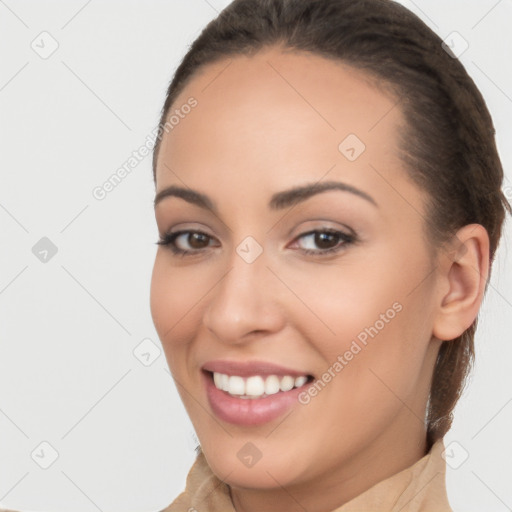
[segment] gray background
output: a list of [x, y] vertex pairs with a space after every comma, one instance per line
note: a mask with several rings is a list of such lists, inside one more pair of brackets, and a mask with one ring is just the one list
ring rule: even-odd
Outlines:
[[[170, 377], [149, 311], [149, 289], [157, 232], [151, 205], [154, 193], [149, 155], [102, 201], [93, 198], [92, 190], [106, 181], [144, 142], [156, 125], [168, 83], [180, 58], [201, 29], [230, 1], [201, 0], [135, 1], [40, 1], [0, 0], [0, 234], [0, 506], [29, 511], [155, 511], [169, 504], [184, 487], [186, 474], [194, 458], [195, 437]], [[510, 440], [512, 417], [511, 335], [512, 301], [511, 229], [509, 219], [482, 311], [477, 337], [477, 364], [467, 391], [457, 407], [455, 425], [444, 440], [451, 450], [447, 478], [449, 496], [455, 511], [501, 512], [512, 508], [512, 448]], [[508, 176], [504, 189], [512, 200], [512, 74], [509, 62], [512, 55], [512, 0], [402, 1], [444, 39], [456, 30], [470, 45], [460, 58], [482, 91], [495, 122], [499, 151]], [[41, 262], [31, 249], [47, 236], [58, 251]], [[56, 40], [58, 49], [45, 59], [39, 55], [50, 50]]]

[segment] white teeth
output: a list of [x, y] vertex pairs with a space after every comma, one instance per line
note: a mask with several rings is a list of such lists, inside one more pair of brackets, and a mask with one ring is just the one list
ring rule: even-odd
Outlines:
[[228, 391], [229, 389], [229, 376], [225, 374], [220, 374], [221, 376], [221, 380], [220, 378], [221, 384], [220, 390], [221, 389], [224, 391]]
[[244, 380], [242, 377], [238, 376], [230, 376], [229, 379], [229, 384], [228, 391], [230, 394], [241, 395], [245, 395], [245, 385]]
[[266, 377], [258, 375], [251, 376], [247, 378], [215, 372], [213, 372], [213, 378], [215, 386], [219, 389], [227, 392], [231, 395], [243, 398], [259, 398], [281, 392], [285, 392], [297, 387], [303, 386], [308, 380], [307, 376], [292, 377], [287, 375], [280, 377], [276, 375], [270, 375]]
[[293, 377], [289, 376], [285, 376], [281, 378], [280, 386], [280, 390], [285, 392], [291, 390], [294, 386], [295, 379]]
[[271, 395], [276, 393], [280, 391], [280, 382], [278, 377], [274, 375], [272, 375], [267, 377], [265, 381], [265, 392], [267, 395]]
[[294, 383], [295, 387], [300, 387], [304, 385], [307, 381], [307, 377], [305, 376], [301, 376], [297, 378], [296, 378]]
[[265, 384], [263, 378], [260, 376], [252, 376], [247, 379], [245, 386], [245, 394], [251, 396], [260, 396], [264, 394], [265, 390]]

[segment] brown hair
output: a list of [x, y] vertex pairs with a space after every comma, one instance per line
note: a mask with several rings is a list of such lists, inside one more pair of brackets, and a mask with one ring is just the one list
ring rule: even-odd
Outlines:
[[[473, 223], [482, 224], [489, 234], [491, 264], [497, 248], [506, 211], [512, 213], [511, 207], [501, 190], [503, 171], [496, 147], [494, 126], [483, 97], [459, 60], [442, 46], [442, 40], [418, 17], [401, 5], [390, 0], [235, 0], [206, 26], [193, 43], [177, 69], [168, 89], [159, 126], [159, 134], [163, 133], [166, 118], [172, 105], [185, 86], [202, 66], [240, 54], [249, 55], [271, 45], [306, 52], [341, 61], [363, 71], [383, 88], [392, 92], [400, 104], [408, 128], [400, 132], [400, 155], [414, 182], [428, 193], [428, 216], [425, 223], [429, 237], [435, 247], [450, 239], [460, 227]], [[429, 447], [450, 429], [453, 417], [452, 411], [462, 392], [474, 360], [475, 321], [460, 337], [441, 344], [433, 374], [427, 413], [427, 440]], [[156, 167], [161, 138], [154, 147], [153, 174], [156, 182]]]

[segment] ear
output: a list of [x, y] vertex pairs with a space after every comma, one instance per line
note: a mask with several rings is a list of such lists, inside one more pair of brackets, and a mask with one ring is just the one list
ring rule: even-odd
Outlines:
[[442, 255], [439, 266], [440, 270], [440, 299], [433, 329], [433, 335], [440, 340], [452, 340], [461, 335], [475, 320], [482, 302], [489, 273], [489, 237], [486, 229], [478, 224], [471, 224], [463, 227], [457, 232], [447, 252]]

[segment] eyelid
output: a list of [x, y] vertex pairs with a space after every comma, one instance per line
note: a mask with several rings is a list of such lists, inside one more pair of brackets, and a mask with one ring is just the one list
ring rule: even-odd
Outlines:
[[334, 254], [340, 252], [344, 246], [351, 245], [357, 243], [359, 240], [356, 234], [351, 229], [349, 233], [339, 229], [326, 227], [322, 228], [316, 228], [300, 233], [292, 240], [292, 244], [298, 244], [300, 240], [307, 237], [316, 235], [318, 233], [326, 233], [330, 235], [334, 235], [341, 240], [342, 244], [338, 243], [334, 247], [326, 249], [318, 249], [314, 250], [310, 249], [302, 249], [302, 252], [306, 254], [315, 254], [320, 256], [330, 254], [328, 253]]
[[[318, 219], [313, 219], [301, 224], [299, 228], [294, 228], [287, 233], [287, 237], [293, 237], [294, 241], [297, 237], [318, 231], [338, 231], [350, 236], [357, 237], [357, 233], [349, 225], [320, 218]], [[307, 226], [311, 226], [309, 230]], [[294, 235], [295, 231], [298, 234]]]

